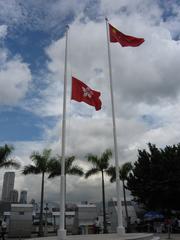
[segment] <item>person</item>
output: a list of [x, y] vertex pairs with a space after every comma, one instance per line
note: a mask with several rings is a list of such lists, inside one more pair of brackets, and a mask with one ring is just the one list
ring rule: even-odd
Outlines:
[[2, 240], [5, 240], [5, 236], [7, 228], [7, 225], [5, 220], [3, 220], [1, 224], [1, 232]]
[[95, 225], [94, 223], [95, 227], [95, 233], [98, 234], [100, 233], [100, 222], [98, 216], [95, 221]]

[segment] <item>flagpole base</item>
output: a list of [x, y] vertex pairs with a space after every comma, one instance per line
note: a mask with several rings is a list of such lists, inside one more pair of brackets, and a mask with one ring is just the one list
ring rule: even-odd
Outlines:
[[66, 230], [64, 229], [60, 229], [59, 228], [58, 233], [57, 239], [60, 240], [65, 240], [66, 238]]
[[117, 233], [120, 237], [121, 236], [125, 234], [125, 228], [122, 226], [117, 226]]

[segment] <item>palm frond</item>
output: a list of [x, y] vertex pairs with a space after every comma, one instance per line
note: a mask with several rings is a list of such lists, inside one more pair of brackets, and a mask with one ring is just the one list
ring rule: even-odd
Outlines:
[[60, 176], [59, 172], [54, 172], [56, 171], [49, 173], [48, 179], [54, 178], [55, 177]]
[[[119, 176], [120, 180], [125, 181], [127, 178], [129, 174], [132, 169], [132, 164], [131, 162], [127, 162], [123, 164], [119, 169]], [[115, 182], [116, 180], [116, 168], [114, 166], [110, 166], [106, 171], [106, 172], [108, 175], [109, 177], [110, 175], [110, 182]]]
[[2, 164], [7, 161], [8, 156], [9, 157], [13, 150], [14, 149], [13, 146], [5, 144], [4, 146], [0, 146], [0, 164]]
[[50, 149], [44, 149], [42, 154], [45, 158], [49, 159], [51, 155], [52, 150]]
[[90, 154], [89, 153], [86, 157], [88, 161], [89, 162], [93, 164], [93, 166], [96, 166], [96, 168], [99, 164], [99, 160], [97, 155]]
[[42, 171], [46, 172], [48, 169], [48, 165], [51, 158], [50, 157], [51, 153], [51, 149], [44, 149], [42, 153], [42, 154], [38, 152], [33, 152], [30, 157], [32, 161], [33, 161], [35, 166], [40, 169], [41, 169], [41, 173]]
[[110, 176], [110, 181], [111, 183], [115, 182], [116, 178], [116, 170], [114, 166], [110, 166], [106, 171], [107, 175]]
[[32, 161], [33, 161], [35, 165], [38, 165], [42, 158], [42, 155], [38, 152], [34, 151], [34, 153], [33, 151], [30, 157]]
[[70, 168], [68, 172], [65, 173], [71, 175], [83, 176], [84, 173], [82, 168], [76, 165], [74, 165], [74, 166]]
[[98, 173], [99, 171], [99, 169], [97, 168], [92, 168], [85, 173], [85, 178], [89, 178], [88, 177]]
[[112, 157], [112, 153], [111, 149], [107, 149], [106, 151], [102, 153], [101, 158], [102, 159], [107, 162], [108, 162], [111, 157]]
[[[65, 160], [65, 174], [74, 175], [82, 176], [84, 173], [83, 174], [83, 169], [77, 165], [72, 166], [73, 161], [74, 163], [75, 157], [76, 156], [70, 156], [72, 157], [67, 157]], [[49, 174], [48, 178], [53, 178], [61, 175], [61, 165], [62, 157], [58, 156], [50, 162], [49, 167], [49, 171], [48, 169]]]
[[120, 169], [120, 179], [124, 181], [125, 180], [127, 179], [128, 175], [132, 169], [133, 167], [131, 162], [127, 162], [123, 164]]
[[48, 163], [48, 170], [52, 171], [53, 170], [57, 168], [60, 168], [61, 166], [61, 162], [56, 158], [51, 158]]
[[0, 168], [5, 167], [6, 168], [13, 167], [17, 169], [21, 168], [20, 167], [20, 163], [12, 159], [11, 160], [7, 160], [2, 163], [0, 163]]
[[59, 160], [56, 159], [58, 158], [53, 158], [55, 159], [51, 159], [51, 161], [49, 163], [48, 167], [48, 171], [49, 175], [48, 178], [53, 178], [60, 175], [61, 173], [61, 164]]
[[41, 173], [40, 169], [39, 169], [35, 166], [31, 165], [27, 165], [27, 167], [26, 165], [22, 171], [23, 176], [24, 175], [33, 174], [37, 174]]
[[75, 160], [75, 156], [70, 156], [72, 157], [67, 157], [65, 160], [65, 167], [67, 170], [71, 168], [72, 164]]
[[102, 170], [104, 170], [108, 168], [109, 166], [109, 162], [110, 158], [112, 155], [112, 153], [110, 149], [108, 149], [103, 153], [102, 154], [99, 160], [99, 168]]

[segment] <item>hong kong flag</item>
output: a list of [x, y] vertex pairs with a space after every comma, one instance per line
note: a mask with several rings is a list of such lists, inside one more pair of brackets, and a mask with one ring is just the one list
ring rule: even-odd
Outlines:
[[109, 25], [110, 41], [111, 42], [118, 42], [120, 43], [122, 47], [129, 47], [127, 46], [133, 47], [137, 47], [143, 43], [145, 41], [144, 38], [139, 38], [127, 35], [126, 35], [118, 30], [110, 24]]
[[99, 98], [101, 94], [100, 92], [93, 90], [81, 81], [77, 79], [74, 77], [72, 77], [72, 92], [71, 99], [72, 99], [79, 102], [83, 102], [87, 103], [87, 104], [95, 107], [96, 111], [100, 110], [102, 104], [100, 99]]

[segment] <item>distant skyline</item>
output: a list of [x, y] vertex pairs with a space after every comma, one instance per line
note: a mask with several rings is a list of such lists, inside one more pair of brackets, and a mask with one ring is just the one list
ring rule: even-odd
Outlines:
[[[84, 158], [88, 153], [101, 154], [105, 149], [113, 147], [112, 125], [108, 70], [107, 47], [105, 17], [107, 17], [112, 25], [124, 33], [130, 35], [144, 38], [145, 42], [137, 48], [123, 48], [117, 43], [111, 44], [112, 67], [117, 125], [118, 147], [120, 165], [127, 161], [136, 161], [138, 148], [145, 148], [148, 142], [156, 143], [158, 147], [163, 147], [167, 144], [175, 144], [180, 142], [180, 83], [179, 79], [180, 73], [179, 63], [180, 53], [180, 2], [175, 0], [153, 0], [149, 1], [139, 0], [68, 0], [33, 0], [29, 1], [17, 0], [0, 0], [0, 133], [0, 144], [12, 144], [15, 148], [13, 155], [23, 166], [30, 163], [29, 155], [34, 151], [41, 151], [45, 148], [52, 148], [54, 154], [61, 154], [61, 129], [63, 84], [64, 68], [65, 26], [69, 24], [68, 61], [67, 140], [66, 148], [67, 156], [75, 155], [78, 163], [86, 170], [89, 166]], [[101, 200], [101, 181], [100, 176], [95, 176], [90, 179], [68, 176], [67, 181], [67, 201], [72, 202], [87, 200], [96, 202]], [[71, 74], [81, 80], [93, 89], [101, 92], [102, 109], [96, 113], [94, 108], [83, 103], [70, 101], [71, 81]], [[16, 171], [16, 180], [14, 188], [18, 190], [27, 189], [28, 197], [40, 200], [40, 176], [22, 176], [21, 169]], [[46, 180], [45, 187], [45, 200], [59, 202], [60, 177], [53, 180]], [[115, 184], [110, 184], [107, 176], [106, 181], [106, 199], [115, 196]], [[2, 191], [3, 178], [1, 176], [0, 191]], [[1, 175], [7, 170], [2, 169]]]
[[6, 202], [10, 202], [11, 197], [11, 193], [14, 189], [15, 176], [15, 172], [11, 172], [13, 171], [9, 172], [5, 172], [4, 176], [3, 177], [3, 186], [2, 191], [1, 200]]

